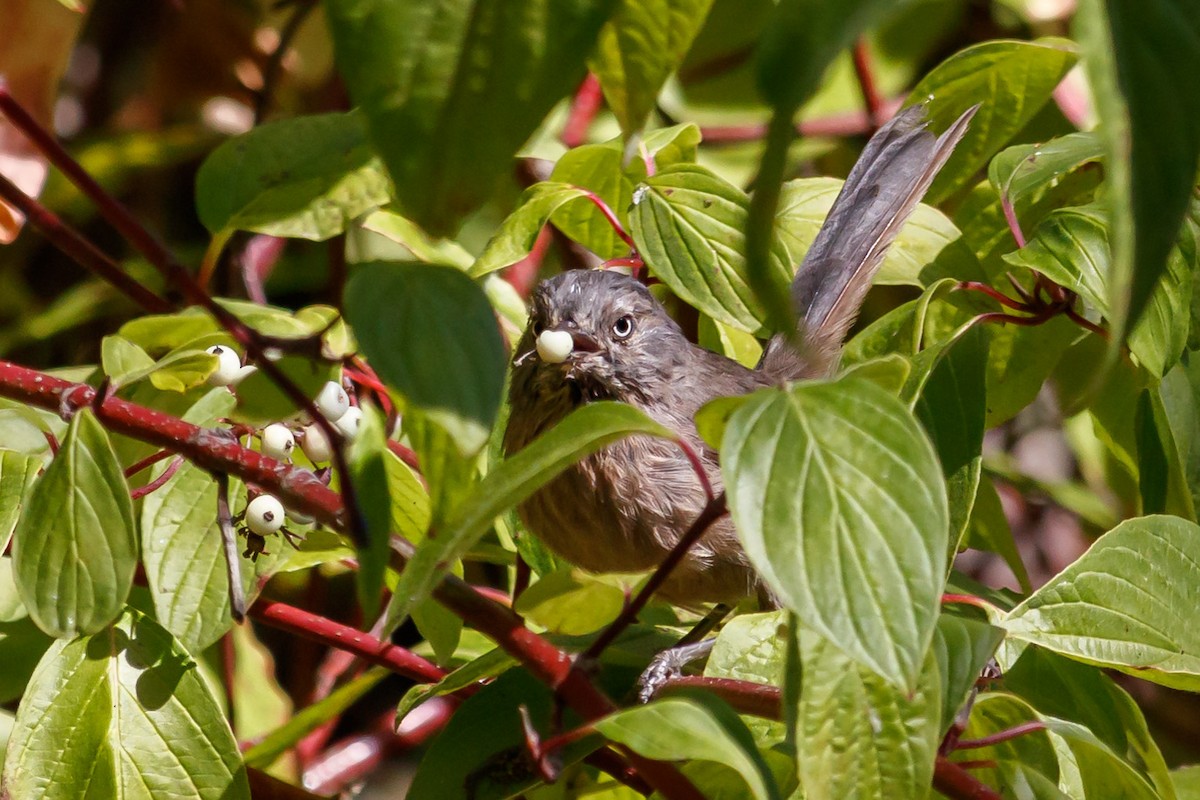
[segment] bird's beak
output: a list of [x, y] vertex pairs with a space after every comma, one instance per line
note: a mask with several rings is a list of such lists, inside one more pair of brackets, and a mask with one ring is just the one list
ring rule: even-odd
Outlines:
[[571, 336], [573, 344], [573, 350], [576, 352], [600, 352], [601, 346], [596, 339], [588, 335], [577, 332], [571, 332]]

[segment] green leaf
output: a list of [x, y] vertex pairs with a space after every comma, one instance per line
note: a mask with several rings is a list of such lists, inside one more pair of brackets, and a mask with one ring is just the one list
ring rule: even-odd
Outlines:
[[429, 496], [416, 473], [396, 455], [388, 450], [384, 458], [388, 479], [388, 488], [391, 505], [391, 530], [416, 544], [424, 537], [429, 525], [431, 513]]
[[118, 387], [128, 382], [127, 376], [145, 372], [153, 367], [154, 359], [136, 344], [118, 335], [110, 335], [103, 338], [101, 342], [101, 366], [105, 375]]
[[752, 797], [762, 800], [781, 797], [773, 776], [745, 725], [725, 703], [712, 695], [697, 693], [688, 697], [670, 697], [622, 710], [594, 722], [593, 727], [606, 737], [648, 758], [674, 761], [696, 759], [721, 763], [737, 771], [745, 781]]
[[396, 716], [397, 724], [409, 713], [421, 704], [432, 698], [454, 693], [468, 686], [489, 682], [515, 664], [516, 660], [501, 649], [497, 647], [456, 669], [436, 684], [418, 684], [411, 687], [398, 704]]
[[1024, 144], [1006, 148], [992, 159], [988, 167], [989, 180], [1001, 197], [1006, 198], [1014, 205], [1083, 164], [1100, 160], [1103, 155], [1103, 141], [1095, 131], [1068, 134], [1041, 144]]
[[1200, 765], [1190, 765], [1192, 766], [1180, 767], [1170, 773], [1179, 800], [1200, 800]]
[[19, 707], [5, 765], [5, 786], [11, 797], [68, 798], [147, 798], [187, 796], [201, 800], [249, 800], [250, 793], [238, 746], [218, 705], [189, 654], [152, 620], [129, 609], [113, 625], [90, 636], [56, 642], [44, 656]]
[[339, 71], [354, 103], [363, 109], [371, 136], [394, 182], [396, 195], [405, 215], [434, 235], [444, 235], [489, 197], [498, 179], [510, 168], [510, 160], [558, 100], [578, 85], [585, 73], [584, 62], [612, 8], [612, 0], [439, 0], [427, 3], [396, 3], [385, 0], [335, 0], [326, 6]]
[[[302, 410], [260, 368], [238, 383], [237, 392], [238, 404], [234, 418], [258, 427], [294, 416]], [[299, 355], [285, 355], [273, 363], [286, 376], [309, 398], [315, 398], [327, 382], [339, 380], [341, 364]]]
[[754, 368], [762, 357], [763, 345], [751, 334], [720, 322], [705, 314], [700, 314], [698, 322], [698, 342], [704, 347], [738, 362], [748, 368]]
[[[681, 165], [658, 173], [637, 190], [630, 217], [633, 239], [650, 270], [688, 303], [720, 321], [750, 333], [765, 334], [766, 310], [748, 284], [744, 234], [749, 204], [745, 193], [699, 166]], [[785, 293], [792, 276], [787, 251], [777, 240], [771, 250], [770, 275], [778, 290]]]
[[1068, 795], [1079, 797], [1119, 797], [1134, 800], [1159, 800], [1160, 796], [1147, 779], [1111, 750], [1088, 729], [1078, 724], [1047, 718], [1046, 722], [1051, 740], [1055, 745], [1061, 761], [1066, 761], [1062, 783]]
[[713, 0], [622, 0], [613, 16], [601, 30], [595, 53], [588, 64], [599, 80], [607, 102], [628, 137], [642, 129], [664, 83], [681, 61], [704, 22]]
[[586, 190], [568, 184], [555, 182], [540, 182], [529, 188], [522, 196], [518, 207], [495, 232], [482, 253], [469, 270], [470, 277], [479, 277], [508, 266], [525, 258], [532, 250], [539, 233], [555, 212], [572, 201], [583, 197], [587, 194]]
[[434, 599], [429, 598], [413, 607], [411, 615], [418, 632], [429, 644], [433, 651], [436, 662], [440, 665], [448, 664], [453, 657], [459, 645], [464, 625], [462, 618], [444, 607]]
[[322, 241], [343, 232], [352, 220], [390, 201], [389, 180], [368, 142], [363, 117], [356, 112], [295, 117], [267, 123], [226, 141], [209, 155], [196, 174], [196, 207], [201, 221], [213, 235], [241, 229], [269, 235]]
[[363, 674], [344, 684], [317, 702], [301, 710], [291, 717], [286, 724], [273, 731], [244, 753], [246, 766], [260, 769], [268, 767], [282, 754], [294, 746], [309, 733], [324, 724], [337, 718], [375, 686], [388, 676], [389, 672], [381, 667], [372, 667]]
[[13, 535], [15, 569], [21, 597], [39, 628], [58, 638], [71, 638], [81, 633], [95, 633], [110, 623], [120, 611], [132, 585], [138, 554], [137, 534], [128, 487], [106, 433], [90, 409], [82, 409], [73, 418], [57, 455], [34, 485], [26, 509]]
[[946, 732], [976, 686], [982, 670], [1004, 638], [1004, 630], [977, 619], [944, 612], [939, 616], [931, 650], [936, 659], [942, 692], [941, 717], [938, 729], [939, 735]]
[[[982, 280], [984, 276], [976, 258], [962, 240], [962, 234], [951, 220], [940, 211], [926, 204], [918, 204], [888, 250], [874, 283], [881, 285], [911, 285], [925, 288], [942, 278], [952, 277], [958, 280]], [[797, 179], [783, 183], [776, 221], [778, 235], [788, 252], [789, 263], [800, 264], [816, 236], [844, 182], [838, 179], [822, 177]]]
[[927, 654], [914, 692], [903, 691], [855, 662], [823, 638], [801, 628], [800, 645], [802, 672], [796, 734], [800, 780], [807, 797], [920, 797], [929, 790], [940, 735], [941, 699], [937, 659]]
[[999, 554], [1012, 571], [1023, 591], [1027, 593], [1032, 591], [1027, 569], [1022, 560], [994, 483], [989, 477], [981, 477], [972, 509], [967, 532], [966, 546], [972, 548]]
[[950, 516], [949, 556], [953, 557], [966, 533], [980, 478], [986, 405], [985, 386], [985, 369], [987, 361], [987, 338], [977, 326], [944, 349], [924, 384], [914, 410], [934, 444], [945, 476]]
[[418, 410], [452, 434], [464, 456], [478, 452], [486, 442], [499, 408], [505, 373], [505, 351], [490, 304], [479, 286], [454, 267], [415, 263], [369, 263], [357, 267], [346, 288], [345, 312], [363, 351], [383, 379], [403, 395], [410, 409]]
[[[199, 653], [219, 639], [231, 627], [228, 568], [217, 519], [217, 485], [211, 474], [186, 460], [161, 488], [144, 497], [141, 510], [142, 559], [157, 620], [190, 651]], [[222, 387], [211, 390], [182, 416], [184, 420], [207, 428], [228, 415], [234, 404], [234, 396]], [[239, 561], [243, 589], [250, 603], [256, 597], [259, 581], [269, 576], [280, 557], [277, 546], [256, 562]], [[245, 502], [245, 489], [239, 481], [230, 481], [230, 504], [235, 513]], [[168, 467], [165, 461], [151, 473], [157, 478]]]
[[358, 547], [359, 568], [356, 575], [359, 605], [365, 618], [373, 618], [379, 610], [390, 549], [390, 526], [393, 510], [390, 494], [390, 481], [386, 463], [388, 450], [384, 418], [374, 406], [363, 407], [363, 415], [355, 438], [349, 447], [347, 455], [351, 480], [354, 486], [358, 507], [366, 527], [367, 540]]
[[[786, 670], [786, 645], [789, 635], [787, 624], [788, 611], [773, 611], [761, 613], [738, 615], [729, 620], [722, 628], [705, 665], [704, 674], [708, 677], [728, 678], [779, 687], [784, 685]], [[781, 743], [786, 739], [784, 726], [781, 722], [745, 715], [743, 718], [761, 750]]]
[[[1013, 797], [1032, 800], [1065, 800], [1069, 797], [1057, 788], [1060, 777], [1059, 761], [1047, 731], [1034, 730], [1020, 736], [1002, 741], [990, 746], [965, 751], [953, 760], [986, 759], [996, 763], [996, 767], [972, 770], [972, 774], [985, 785], [1011, 787]], [[961, 739], [973, 740], [1011, 729], [1017, 725], [1040, 720], [1033, 708], [1013, 695], [1001, 693], [984, 693], [978, 697]]]
[[30, 489], [41, 467], [42, 459], [7, 449], [0, 449], [0, 553], [7, 551], [9, 542], [27, 501]]
[[935, 130], [944, 129], [969, 107], [978, 104], [980, 108], [963, 139], [933, 182], [927, 196], [929, 203], [938, 202], [967, 185], [1001, 147], [1026, 126], [1050, 98], [1054, 89], [1077, 60], [1072, 43], [1059, 39], [1044, 39], [1036, 42], [997, 40], [976, 44], [955, 54], [926, 75], [910, 93], [908, 104], [927, 102], [930, 127]]
[[[646, 177], [644, 164], [640, 158], [633, 158], [626, 167], [624, 148], [607, 143], [581, 145], [568, 151], [556, 163], [548, 183], [535, 186], [564, 184], [593, 192], [615, 214], [624, 231], [628, 229], [628, 210], [631, 205], [636, 184]], [[555, 208], [550, 217], [557, 229], [604, 259], [627, 256], [631, 248], [618, 234], [611, 223], [592, 200], [576, 197]]]
[[1195, 587], [1200, 585], [1200, 525], [1170, 516], [1152, 516], [1127, 520], [1097, 540], [1086, 553], [1033, 594], [1009, 614], [1004, 625], [1011, 637], [1031, 642], [1085, 662], [1116, 669], [1156, 683], [1191, 690], [1200, 689], [1200, 633], [1194, 623], [1200, 609]]
[[720, 450], [731, 512], [750, 561], [786, 607], [796, 611], [802, 623], [833, 641], [855, 660], [902, 688], [914, 688], [933, 631], [946, 565], [948, 518], [945, 488], [935, 452], [913, 415], [897, 398], [871, 382], [850, 378], [839, 381], [800, 384], [788, 390], [770, 389], [753, 393], [730, 417]]
[[459, 558], [485, 534], [499, 515], [523, 501], [568, 467], [616, 440], [635, 433], [671, 438], [673, 434], [634, 407], [610, 402], [597, 402], [580, 407], [532, 443], [497, 466], [455, 509], [434, 537], [427, 538], [402, 573], [387, 610], [390, 631], [407, 617], [414, 604], [428, 597], [451, 563]]
[[4, 663], [4, 669], [0, 671], [0, 702], [7, 703], [20, 698], [25, 694], [28, 683], [45, 651], [56, 641], [41, 631], [28, 616], [0, 624], [0, 663]]
[[544, 627], [548, 632], [569, 635], [582, 635], [594, 632], [616, 619], [626, 604], [627, 592], [613, 582], [601, 580], [572, 569], [554, 571], [543, 576], [521, 593], [514, 607], [515, 611], [535, 624]]
[[[232, 695], [235, 734], [239, 741], [257, 741], [292, 718], [294, 711], [292, 701], [280, 684], [276, 671], [276, 663], [271, 651], [255, 634], [254, 627], [250, 625], [238, 625], [230, 630], [234, 660]], [[215, 648], [209, 651], [210, 665], [217, 652]]]
[[[372, 213], [361, 222], [362, 228], [377, 234], [404, 247], [414, 259], [429, 263], [440, 263], [449, 264], [467, 270], [474, 261], [474, 257], [455, 241], [430, 237], [415, 224], [394, 212], [382, 209]], [[368, 258], [355, 261], [373, 260]]]
[[1073, 30], [1082, 47], [1098, 118], [1104, 121], [1099, 130], [1105, 144], [1105, 171], [1112, 222], [1113, 269], [1108, 293], [1111, 316], [1110, 362], [1115, 360], [1128, 332], [1140, 318], [1165, 269], [1192, 194], [1200, 151], [1200, 3], [1195, 0], [1152, 0], [1148, 2], [1086, 0], [1080, 3]]
[[1016, 662], [1005, 670], [1004, 685], [1032, 705], [1042, 714], [1080, 723], [1127, 763], [1155, 784], [1163, 797], [1170, 797], [1171, 781], [1162, 755], [1136, 702], [1110, 678], [1101, 671], [1035, 647], [1026, 648]]
[[[216, 369], [218, 362], [217, 357], [195, 346], [195, 342], [190, 346], [175, 349], [156, 362], [139, 346], [120, 336], [106, 336], [102, 341], [102, 367], [114, 389], [148, 378], [155, 388], [165, 391], [183, 392], [203, 384]], [[223, 343], [228, 338], [220, 334], [212, 334], [213, 338]]]

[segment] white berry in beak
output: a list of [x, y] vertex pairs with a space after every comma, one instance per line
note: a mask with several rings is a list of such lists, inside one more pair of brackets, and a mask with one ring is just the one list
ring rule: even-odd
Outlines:
[[566, 331], [549, 329], [542, 332], [537, 338], [536, 347], [539, 357], [547, 363], [563, 363], [572, 352], [574, 347], [573, 339], [570, 333]]

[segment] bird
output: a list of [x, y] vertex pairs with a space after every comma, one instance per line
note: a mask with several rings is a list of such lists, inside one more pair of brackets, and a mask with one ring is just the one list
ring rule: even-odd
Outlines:
[[[611, 399], [634, 406], [687, 442], [716, 492], [723, 488], [717, 453], [700, 439], [693, 418], [699, 408], [714, 398], [739, 395], [801, 379], [829, 377], [838, 368], [842, 346], [889, 246], [965, 133], [978, 105], [964, 112], [939, 136], [929, 131], [925, 105], [913, 105], [898, 113], [871, 137], [836, 198], [818, 234], [792, 279], [791, 294], [797, 330], [774, 334], [754, 369], [693, 343], [643, 283], [617, 271], [602, 269], [567, 270], [541, 282], [532, 293], [529, 323], [514, 351], [508, 400], [511, 408], [502, 446], [508, 455], [519, 451], [582, 405]], [[675, 441], [636, 434], [611, 444], [571, 466], [517, 507], [524, 526], [564, 560], [595, 573], [650, 571], [660, 564], [705, 507], [709, 496], [688, 455]], [[733, 604], [752, 596], [771, 608], [771, 595], [748, 560], [728, 514], [715, 521], [658, 588], [658, 597], [679, 605]]]

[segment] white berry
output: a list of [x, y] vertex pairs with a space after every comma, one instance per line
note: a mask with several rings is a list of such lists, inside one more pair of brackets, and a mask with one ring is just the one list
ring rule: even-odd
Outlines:
[[345, 391], [338, 382], [330, 381], [325, 384], [313, 402], [319, 411], [331, 422], [336, 422], [350, 407], [349, 399]]
[[350, 407], [334, 424], [337, 429], [345, 436], [348, 441], [352, 441], [356, 438], [363, 415], [361, 408], [355, 407]]
[[539, 357], [544, 361], [550, 363], [563, 363], [572, 352], [574, 344], [571, 334], [566, 330], [544, 330], [537, 338], [536, 346]]
[[253, 533], [263, 536], [273, 534], [283, 527], [285, 520], [285, 511], [280, 501], [272, 495], [262, 494], [251, 500], [247, 506], [245, 514], [246, 524]]
[[261, 433], [262, 452], [269, 457], [282, 461], [290, 459], [295, 443], [295, 439], [290, 429], [281, 423], [274, 423], [266, 427]]
[[241, 360], [236, 351], [229, 347], [220, 345], [215, 345], [208, 348], [206, 352], [216, 356], [218, 360], [217, 370], [208, 377], [208, 384], [214, 386], [227, 386], [234, 382], [242, 367]]
[[316, 424], [311, 424], [303, 429], [303, 436], [301, 440], [301, 446], [305, 454], [313, 463], [328, 462], [332, 456], [332, 446], [324, 431]]

